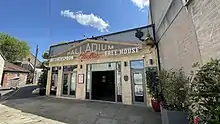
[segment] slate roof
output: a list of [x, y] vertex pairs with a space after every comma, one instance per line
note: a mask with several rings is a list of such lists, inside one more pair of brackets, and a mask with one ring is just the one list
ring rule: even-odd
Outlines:
[[72, 43], [79, 42], [83, 41], [87, 39], [94, 39], [95, 41], [95, 39], [104, 37], [117, 34], [126, 32], [133, 31], [137, 29], [140, 29], [152, 27], [152, 25], [146, 25], [148, 26], [143, 26], [139, 27], [126, 30], [115, 32], [111, 33], [98, 36], [92, 37], [94, 36], [87, 38], [83, 38], [85, 39], [71, 41], [58, 44], [49, 46], [51, 47], [60, 46], [61, 45], [68, 44]]
[[4, 69], [4, 71], [17, 72], [22, 72], [26, 73], [30, 72], [30, 71], [23, 68], [17, 65], [7, 62], [5, 62]]

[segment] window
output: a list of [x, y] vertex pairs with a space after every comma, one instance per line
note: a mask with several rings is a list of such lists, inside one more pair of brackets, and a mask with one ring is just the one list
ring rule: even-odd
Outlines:
[[135, 60], [131, 61], [131, 68], [134, 69], [143, 69], [144, 67], [144, 61], [142, 60]]
[[72, 72], [70, 71], [76, 71], [77, 67], [77, 65], [70, 65], [66, 66], [63, 66], [63, 70], [64, 72], [68, 71]]

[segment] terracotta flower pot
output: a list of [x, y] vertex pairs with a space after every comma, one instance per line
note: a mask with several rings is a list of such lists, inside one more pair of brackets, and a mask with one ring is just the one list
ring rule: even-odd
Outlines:
[[153, 99], [151, 99], [152, 108], [153, 108], [155, 112], [160, 112], [160, 104], [159, 100]]

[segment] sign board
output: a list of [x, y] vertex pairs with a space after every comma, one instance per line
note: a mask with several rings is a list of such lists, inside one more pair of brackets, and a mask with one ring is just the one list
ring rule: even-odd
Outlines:
[[102, 42], [104, 43], [88, 42], [88, 41], [86, 42], [85, 40], [85, 43], [81, 43], [81, 45], [73, 47], [73, 48], [62, 54], [62, 56], [78, 55], [89, 52], [100, 52], [113, 50], [118, 49], [128, 48], [132, 47], [136, 47], [136, 44], [116, 44], [106, 43]]
[[84, 59], [95, 59], [99, 58], [100, 54], [97, 52], [88, 52], [80, 54], [79, 58], [83, 60]]
[[79, 84], [83, 84], [84, 82], [84, 74], [78, 74], [78, 82]]
[[64, 57], [52, 58], [51, 57], [50, 62], [57, 62], [62, 61], [73, 60], [74, 58], [74, 56], [66, 56]]
[[50, 62], [56, 62], [72, 60], [76, 58], [78, 58], [82, 60], [89, 59], [96, 59], [101, 57], [99, 56], [107, 56], [124, 55], [131, 54], [139, 52], [140, 48], [139, 46], [138, 48], [138, 44], [126, 43], [107, 42], [102, 42], [88, 41], [86, 40], [70, 49], [57, 55], [56, 58], [52, 58], [51, 57]]
[[[102, 55], [107, 56], [111, 56], [122, 55], [126, 55], [135, 53], [139, 52], [140, 48], [138, 47], [130, 47], [132, 48], [127, 48], [119, 49], [104, 51], [104, 54]], [[88, 59], [95, 59], [99, 58], [102, 54], [98, 52], [84, 52], [86, 53], [82, 53], [79, 55], [79, 59], [85, 60]], [[50, 59], [50, 62], [57, 62], [64, 61], [73, 60], [75, 58], [72, 54], [72, 56], [59, 57]]]
[[68, 52], [67, 51], [67, 55], [79, 55], [83, 53], [92, 52], [104, 51], [109, 50], [115, 49], [115, 45], [110, 44], [98, 43], [88, 42], [90, 43], [81, 44], [83, 45], [74, 48]]
[[105, 56], [118, 55], [124, 55], [128, 54], [137, 53], [139, 51], [139, 47], [132, 47], [134, 48], [129, 48], [119, 49], [107, 51], [105, 51]]

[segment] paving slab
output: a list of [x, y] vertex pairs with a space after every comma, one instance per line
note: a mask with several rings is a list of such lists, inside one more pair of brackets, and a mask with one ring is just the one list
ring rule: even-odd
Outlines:
[[35, 124], [39, 123], [44, 124], [64, 124], [64, 123], [57, 121], [51, 120], [53, 119], [49, 119], [42, 117], [41, 117], [37, 115], [32, 114], [24, 112], [23, 112], [20, 110], [16, 109], [0, 104], [0, 112], [1, 112], [0, 116], [0, 120], [1, 120], [0, 124]]

